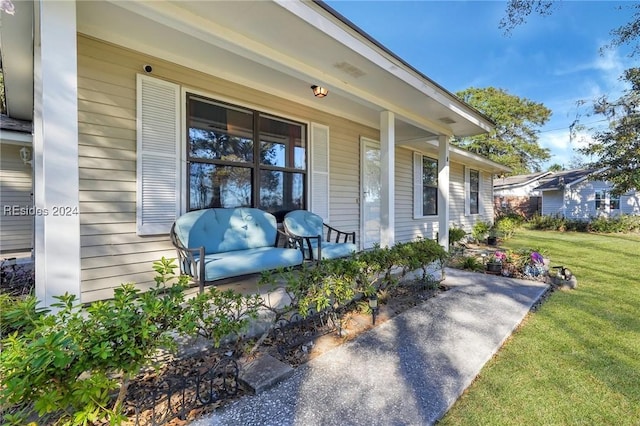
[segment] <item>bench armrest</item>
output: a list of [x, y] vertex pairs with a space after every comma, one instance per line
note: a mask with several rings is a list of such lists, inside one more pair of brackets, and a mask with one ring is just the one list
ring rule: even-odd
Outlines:
[[[205, 271], [204, 252], [204, 246], [196, 248], [189, 248], [183, 245], [181, 241], [179, 240], [175, 231], [175, 224], [174, 222], [170, 234], [172, 243], [176, 249], [181, 273], [191, 276], [198, 285], [200, 293], [204, 292]], [[198, 259], [200, 259], [199, 266], [194, 255], [198, 255]]]
[[340, 239], [343, 238], [343, 243], [347, 243], [351, 236], [351, 242], [355, 244], [356, 232], [345, 232], [337, 229], [329, 225], [323, 223], [324, 227], [327, 228], [327, 237], [326, 241], [331, 242], [331, 235], [334, 231], [336, 235], [334, 242], [339, 243], [341, 242]]

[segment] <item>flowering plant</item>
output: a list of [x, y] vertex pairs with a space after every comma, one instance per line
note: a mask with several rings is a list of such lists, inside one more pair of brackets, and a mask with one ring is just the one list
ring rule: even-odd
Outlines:
[[506, 253], [499, 251], [497, 251], [488, 257], [488, 262], [491, 263], [502, 263], [506, 261], [507, 257]]
[[540, 253], [533, 251], [530, 256], [532, 263], [537, 264], [542, 264], [544, 263], [544, 259], [542, 255]]

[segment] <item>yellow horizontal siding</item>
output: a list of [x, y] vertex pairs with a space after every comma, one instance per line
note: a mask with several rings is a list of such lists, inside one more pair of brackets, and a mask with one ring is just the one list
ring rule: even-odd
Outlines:
[[20, 156], [21, 146], [17, 145], [1, 144], [0, 149], [0, 198], [1, 202], [0, 221], [0, 251], [5, 252], [27, 251], [32, 248], [33, 228], [33, 216], [26, 215], [20, 216], [5, 215], [4, 207], [18, 206], [22, 208], [28, 208], [33, 205], [32, 196], [32, 169], [30, 165], [25, 165]]

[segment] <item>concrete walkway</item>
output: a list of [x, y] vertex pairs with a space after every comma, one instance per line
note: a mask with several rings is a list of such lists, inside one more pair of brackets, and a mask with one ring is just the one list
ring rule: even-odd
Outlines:
[[543, 283], [447, 269], [445, 282], [451, 289], [395, 317], [349, 342], [322, 355], [296, 370], [292, 376], [261, 394], [244, 398], [208, 416], [193, 422], [192, 426], [219, 425], [302, 425], [429, 425], [441, 418], [473, 380], [487, 361], [495, 354], [547, 288]]

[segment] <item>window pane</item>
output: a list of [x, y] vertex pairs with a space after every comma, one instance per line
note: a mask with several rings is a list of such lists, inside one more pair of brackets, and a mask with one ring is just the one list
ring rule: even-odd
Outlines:
[[261, 150], [260, 154], [261, 164], [270, 165], [280, 167], [286, 167], [286, 146], [280, 143], [270, 142], [261, 141]]
[[469, 173], [470, 179], [470, 190], [473, 192], [479, 192], [479, 171], [474, 170], [470, 170], [470, 175]]
[[595, 196], [595, 209], [597, 210], [604, 209], [605, 205], [605, 196], [604, 192], [598, 191], [596, 191]]
[[253, 112], [232, 108], [195, 98], [189, 98], [189, 105], [188, 132], [189, 155], [193, 158], [212, 159], [239, 162], [253, 162]]
[[222, 207], [226, 208], [244, 206], [251, 206], [251, 199], [252, 189], [251, 180], [252, 172], [251, 168], [241, 167], [219, 166], [211, 164], [199, 163], [192, 163], [190, 166], [189, 185], [190, 197], [189, 209], [192, 210], [215, 207]]
[[306, 166], [306, 146], [304, 126], [294, 123], [260, 115], [260, 164], [299, 169], [305, 170]]
[[423, 157], [423, 186], [430, 185], [428, 186], [433, 186], [437, 187], [438, 165], [437, 160], [432, 159], [427, 157]]
[[478, 192], [471, 192], [470, 195], [470, 214], [478, 214], [479, 212], [479, 201]]
[[423, 189], [423, 216], [432, 215], [437, 215], [437, 188], [431, 187], [426, 187], [426, 185]]
[[610, 195], [610, 208], [611, 210], [615, 210], [620, 209], [620, 200], [619, 196]]
[[260, 173], [260, 208], [273, 213], [278, 211], [304, 209], [304, 175], [300, 173], [291, 173], [276, 171], [262, 170]]

